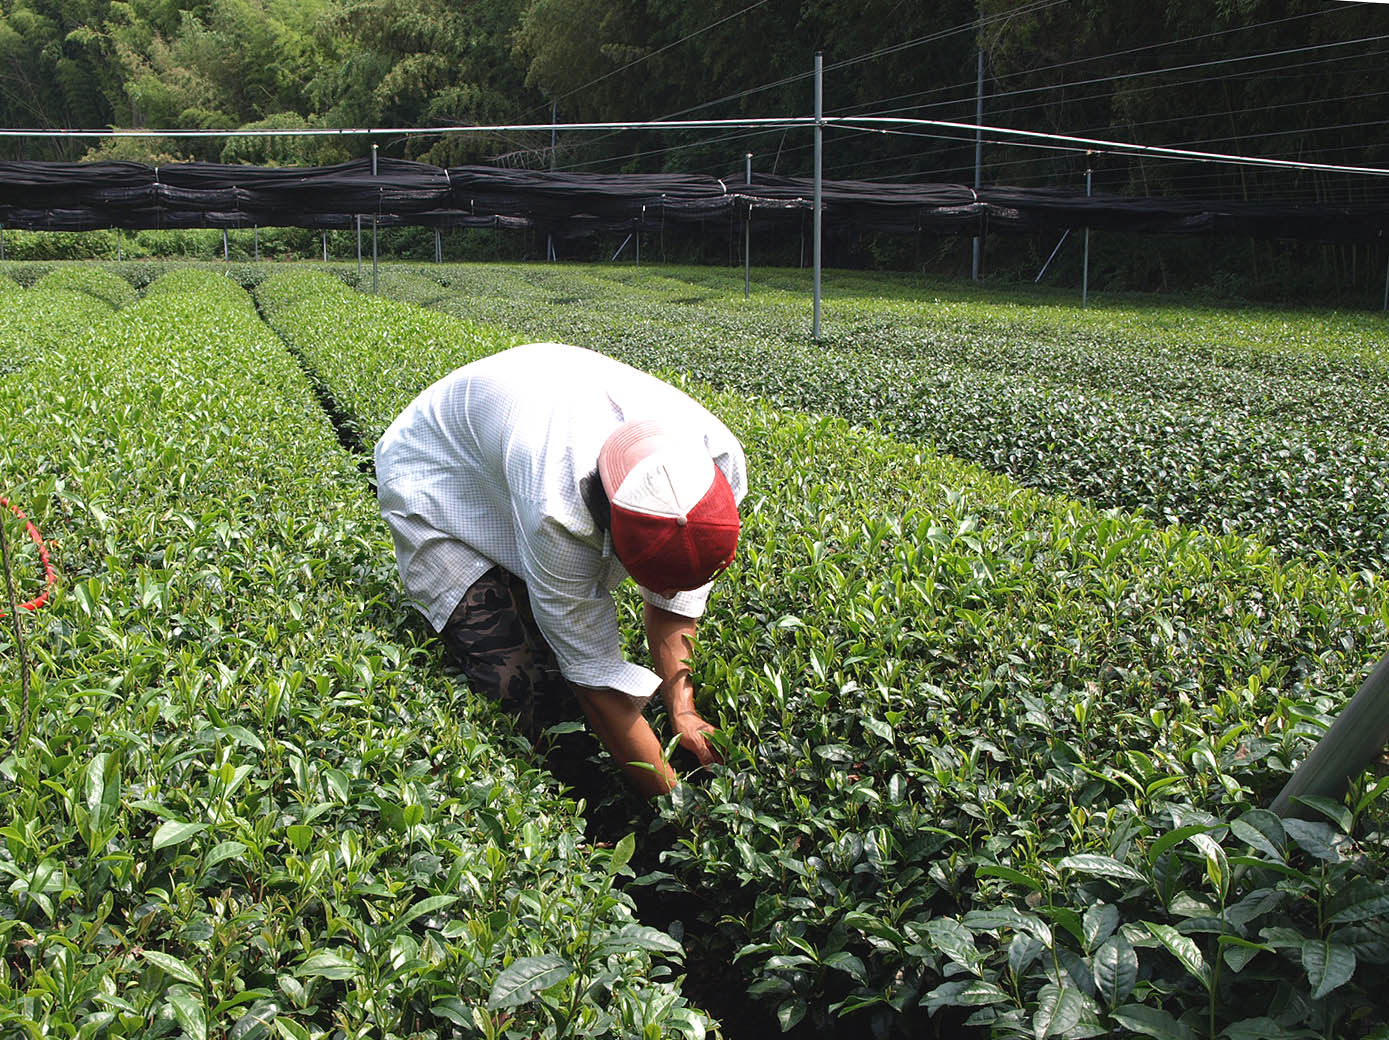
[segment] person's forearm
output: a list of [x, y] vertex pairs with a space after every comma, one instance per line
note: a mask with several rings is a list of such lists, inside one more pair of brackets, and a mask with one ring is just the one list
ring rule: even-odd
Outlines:
[[660, 693], [672, 718], [683, 712], [694, 710], [694, 690], [691, 671], [688, 663], [696, 630], [696, 621], [664, 610], [647, 602], [644, 606], [644, 619], [649, 650], [654, 669], [661, 678]]
[[661, 678], [660, 692], [673, 728], [680, 738], [681, 746], [706, 766], [721, 760], [718, 751], [707, 739], [715, 728], [702, 718], [695, 706], [693, 679], [689, 663], [696, 631], [696, 621], [646, 603], [644, 614], [648, 645], [654, 669]]
[[662, 746], [641, 712], [640, 706], [628, 695], [612, 689], [599, 689], [575, 686], [575, 690], [589, 724], [602, 743], [621, 766], [635, 788], [646, 797], [657, 797], [670, 791], [678, 782], [674, 772], [665, 760]]

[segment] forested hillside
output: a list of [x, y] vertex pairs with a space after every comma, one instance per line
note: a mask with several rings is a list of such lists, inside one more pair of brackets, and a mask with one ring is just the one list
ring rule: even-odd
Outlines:
[[[888, 114], [967, 122], [974, 120], [977, 55], [984, 52], [985, 123], [1073, 134], [1346, 164], [1386, 164], [1383, 106], [1389, 93], [1389, 11], [1382, 5], [1303, 0], [1144, 3], [1139, 0], [950, 0], [932, 4], [868, 0], [370, 0], [5, 0], [0, 21], [0, 123], [7, 127], [138, 128], [412, 127], [547, 121], [553, 108], [561, 121], [808, 114], [812, 54], [825, 53], [827, 114]], [[573, 169], [682, 170], [725, 174], [751, 150], [765, 172], [805, 173], [812, 155], [804, 134], [631, 134], [562, 137], [552, 155], [548, 133], [466, 137], [404, 136], [381, 143], [385, 153], [443, 164], [473, 161]], [[1371, 179], [1266, 173], [1112, 159], [1099, 165], [1097, 189], [1359, 201], [1385, 193]], [[367, 149], [365, 140], [246, 138], [203, 141], [5, 140], [2, 157], [68, 159], [100, 156], [291, 164], [333, 162]], [[847, 148], [845, 132], [831, 134], [826, 174], [837, 178], [972, 180], [973, 142], [914, 134], [857, 134]], [[989, 145], [984, 177], [991, 183], [1076, 184], [1086, 164], [1083, 154]]]

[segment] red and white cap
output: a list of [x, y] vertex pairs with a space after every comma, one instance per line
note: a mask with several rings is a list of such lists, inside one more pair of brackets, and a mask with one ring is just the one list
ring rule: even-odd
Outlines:
[[599, 474], [611, 505], [611, 530], [615, 553], [630, 575], [642, 586], [658, 593], [701, 588], [733, 561], [741, 526], [736, 501], [724, 473], [715, 464], [701, 440], [670, 429], [654, 419], [623, 423], [602, 445], [598, 463]]

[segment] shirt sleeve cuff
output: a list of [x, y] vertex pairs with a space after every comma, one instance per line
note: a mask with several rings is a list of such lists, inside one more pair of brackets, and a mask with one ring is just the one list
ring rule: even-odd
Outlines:
[[660, 685], [661, 680], [655, 672], [647, 668], [620, 660], [584, 662], [565, 670], [564, 675], [569, 682], [585, 687], [601, 689], [614, 689], [644, 703], [652, 697]]
[[667, 598], [639, 585], [639, 592], [645, 602], [676, 615], [687, 618], [698, 619], [704, 614], [713, 582], [694, 590], [679, 592], [674, 596]]

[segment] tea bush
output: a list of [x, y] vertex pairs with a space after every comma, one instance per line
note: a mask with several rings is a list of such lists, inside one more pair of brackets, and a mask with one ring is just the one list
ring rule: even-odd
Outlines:
[[118, 309], [135, 301], [136, 293], [131, 284], [112, 270], [97, 265], [79, 265], [54, 267], [34, 282], [33, 289], [64, 290], [87, 293], [107, 303], [111, 308]]
[[[0, 377], [46, 356], [52, 348], [90, 329], [113, 312], [113, 305], [97, 294], [79, 290], [77, 281], [70, 281], [67, 289], [52, 283], [45, 283], [30, 289], [22, 289], [12, 279], [0, 278], [0, 336], [6, 347], [0, 359]], [[99, 277], [95, 280], [79, 282], [84, 285], [97, 284]]]
[[8, 621], [0, 629], [0, 716], [6, 736], [0, 833], [0, 1032], [7, 1036], [312, 1038], [449, 1036], [705, 1036], [708, 1019], [687, 1005], [669, 965], [681, 952], [671, 936], [640, 924], [613, 880], [630, 873], [631, 838], [603, 850], [584, 844], [579, 817], [506, 723], [443, 675], [399, 599], [389, 544], [354, 461], [339, 446], [300, 369], [258, 317], [245, 294], [215, 274], [173, 278], [87, 336], [68, 338], [23, 371], [0, 378], [0, 486], [54, 540], [63, 580], [52, 605], [26, 619], [27, 670]]
[[[1378, 981], [1389, 954], [1383, 793], [1389, 781], [1358, 780], [1345, 802], [1308, 805], [1313, 820], [1280, 820], [1263, 808], [1388, 644], [1389, 590], [1375, 575], [1281, 559], [1260, 541], [1044, 497], [988, 472], [832, 417], [796, 414], [668, 372], [727, 420], [749, 451], [751, 485], [740, 552], [701, 624], [693, 666], [706, 706], [722, 727], [727, 765], [670, 796], [651, 839], [669, 846], [641, 883], [684, 894], [699, 911], [686, 939], [740, 966], [751, 995], [774, 1006], [784, 1028], [831, 1029], [842, 1015], [882, 1036], [971, 1030], [1000, 1037], [1366, 1035], [1389, 1027], [1389, 1007]], [[387, 302], [334, 291], [332, 308], [316, 305], [313, 280], [264, 283], [261, 305], [370, 439], [430, 380], [474, 356], [475, 327], [437, 325]], [[793, 381], [805, 355], [765, 349], [758, 376]], [[845, 368], [820, 393], [854, 382], [856, 370]]]

